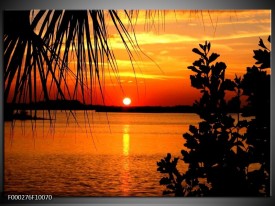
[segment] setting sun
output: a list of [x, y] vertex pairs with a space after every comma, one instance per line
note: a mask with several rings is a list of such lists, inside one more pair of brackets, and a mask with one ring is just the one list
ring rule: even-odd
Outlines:
[[130, 105], [131, 103], [131, 99], [127, 97], [123, 99], [123, 104], [126, 105]]

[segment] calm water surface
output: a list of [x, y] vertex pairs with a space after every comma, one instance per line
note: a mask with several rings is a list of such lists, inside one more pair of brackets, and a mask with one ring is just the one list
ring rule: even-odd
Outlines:
[[[97, 113], [89, 111], [87, 116], [83, 111], [78, 111], [72, 114], [65, 112], [58, 111], [52, 124], [48, 121], [18, 121], [12, 126], [11, 122], [5, 122], [4, 134], [5, 138], [5, 169], [4, 179], [5, 191], [9, 194], [51, 194], [55, 196], [162, 196], [163, 186], [159, 186], [159, 181], [163, 175], [158, 172], [156, 163], [169, 152], [174, 156], [179, 156], [184, 143], [182, 134], [187, 131], [190, 124], [197, 124], [200, 120], [196, 114], [188, 114], [160, 113], [155, 114], [131, 113]], [[38, 116], [42, 116], [41, 112]]]

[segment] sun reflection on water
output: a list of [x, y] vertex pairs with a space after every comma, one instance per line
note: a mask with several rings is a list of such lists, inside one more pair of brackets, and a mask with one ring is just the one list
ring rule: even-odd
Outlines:
[[129, 125], [124, 125], [123, 128], [123, 157], [124, 155], [123, 162], [123, 166], [121, 176], [122, 182], [122, 186], [121, 188], [123, 192], [124, 197], [129, 195], [129, 189], [130, 191], [129, 184], [130, 179], [129, 168], [129, 156], [130, 142]]
[[123, 134], [123, 154], [124, 156], [128, 156], [129, 154], [129, 143], [130, 135], [128, 134]]
[[124, 125], [123, 130], [123, 154], [124, 156], [128, 156], [129, 155], [130, 143], [129, 127], [129, 125]]

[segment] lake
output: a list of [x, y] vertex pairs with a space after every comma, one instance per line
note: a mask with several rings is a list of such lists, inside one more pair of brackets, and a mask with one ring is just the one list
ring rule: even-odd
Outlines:
[[[196, 125], [201, 119], [195, 114], [189, 113], [105, 113], [77, 111], [72, 113], [63, 111], [57, 111], [50, 117], [56, 119], [51, 122], [49, 120], [25, 121], [5, 122], [4, 131], [4, 159], [4, 189], [7, 194], [49, 194], [56, 196], [161, 196], [165, 187], [160, 185], [159, 181], [163, 175], [158, 172], [156, 162], [165, 157], [168, 152], [178, 158], [183, 147], [184, 141], [182, 134], [187, 132], [190, 124]], [[38, 111], [38, 116], [49, 117], [47, 112]], [[187, 165], [181, 165], [184, 170]]]

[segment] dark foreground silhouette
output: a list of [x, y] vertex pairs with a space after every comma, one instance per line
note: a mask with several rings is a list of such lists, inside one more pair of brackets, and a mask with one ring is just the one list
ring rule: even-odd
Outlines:
[[[200, 56], [198, 60], [193, 62], [193, 65], [188, 67], [196, 74], [190, 76], [192, 87], [199, 89], [202, 94], [201, 100], [194, 102], [194, 108], [203, 121], [199, 122], [197, 126], [190, 125], [189, 132], [182, 135], [185, 140], [184, 148], [181, 152], [183, 157], [173, 158], [170, 153], [163, 159], [157, 162], [158, 169], [157, 170], [165, 175], [160, 181], [160, 185], [165, 185], [166, 189], [163, 194], [173, 194], [176, 196], [270, 196], [270, 76], [267, 71], [270, 70], [270, 51], [260, 38], [259, 45], [260, 49], [254, 51], [254, 57], [257, 61], [254, 66], [247, 68], [246, 74], [242, 77], [235, 77], [235, 80], [225, 79], [226, 64], [222, 62], [213, 63], [220, 55], [215, 53], [210, 54], [211, 44], [206, 41], [204, 45], [200, 44], [200, 49], [194, 48], [192, 51]], [[250, 121], [240, 121], [241, 97], [243, 96], [247, 97], [247, 105], [243, 108], [245, 111], [245, 115], [251, 117]], [[237, 112], [237, 119], [235, 119], [226, 111], [229, 106], [234, 107]], [[178, 169], [178, 161], [183, 161], [188, 167], [187, 171], [182, 172]], [[232, 92], [236, 94], [229, 102], [225, 101], [225, 96], [226, 92]], [[270, 43], [270, 36], [268, 40]]]

